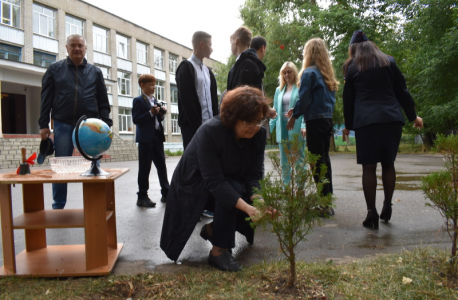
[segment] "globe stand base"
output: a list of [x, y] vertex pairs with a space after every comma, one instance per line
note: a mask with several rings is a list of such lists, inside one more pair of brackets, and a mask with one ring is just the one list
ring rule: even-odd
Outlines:
[[86, 172], [80, 175], [83, 176], [106, 176], [111, 174], [103, 170], [97, 165], [96, 161], [92, 161], [91, 168]]

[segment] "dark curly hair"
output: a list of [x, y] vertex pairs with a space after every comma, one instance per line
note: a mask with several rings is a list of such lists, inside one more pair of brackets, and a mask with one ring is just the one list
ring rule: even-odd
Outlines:
[[249, 122], [254, 122], [259, 121], [260, 117], [265, 118], [269, 109], [268, 101], [267, 100], [259, 89], [248, 86], [241, 86], [227, 92], [224, 96], [220, 110], [220, 117], [224, 126], [230, 129], [234, 128], [238, 120]]

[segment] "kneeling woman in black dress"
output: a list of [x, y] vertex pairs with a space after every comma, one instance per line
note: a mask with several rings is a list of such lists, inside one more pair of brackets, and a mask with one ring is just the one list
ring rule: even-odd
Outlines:
[[174, 172], [170, 186], [160, 242], [161, 248], [170, 259], [177, 260], [207, 204], [214, 201], [214, 223], [205, 225], [201, 231], [201, 236], [214, 244], [208, 259], [209, 264], [224, 271], [239, 271], [240, 267], [229, 250], [235, 246], [235, 232], [238, 231], [244, 235], [249, 243], [253, 243], [254, 232], [246, 218], [255, 216], [259, 212], [250, 204], [253, 197], [253, 187], [259, 188], [264, 158], [264, 150], [266, 139], [266, 131], [261, 126], [269, 107], [260, 90], [245, 86], [227, 92], [221, 106], [220, 114], [204, 123], [198, 130], [183, 155]]
[[[395, 186], [396, 178], [394, 163], [401, 138], [404, 121], [401, 109], [403, 109], [409, 121], [413, 122], [415, 127], [422, 128], [424, 122], [416, 114], [414, 101], [407, 89], [405, 79], [395, 63], [393, 58], [385, 54], [372, 42], [368, 39], [362, 31], [355, 31], [353, 35], [349, 49], [349, 58], [344, 65], [345, 81], [343, 96], [345, 126], [344, 135], [348, 135], [350, 129], [355, 131], [357, 154], [357, 163], [363, 166], [362, 184], [368, 212], [366, 219], [363, 223], [365, 227], [378, 229], [379, 218], [386, 222], [390, 220], [392, 212], [392, 198]], [[378, 161], [381, 163], [383, 187], [385, 196], [382, 210], [379, 217], [375, 204], [377, 183], [376, 170]]]

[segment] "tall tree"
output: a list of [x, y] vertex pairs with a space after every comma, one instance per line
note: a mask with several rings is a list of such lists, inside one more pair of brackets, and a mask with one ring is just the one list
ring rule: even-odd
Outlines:
[[[400, 8], [405, 20], [402, 34], [399, 40], [398, 52], [404, 57], [400, 64], [402, 69], [405, 73], [408, 85], [417, 105], [418, 114], [423, 117], [426, 129], [426, 137], [442, 132], [453, 130], [458, 127], [458, 85], [455, 80], [458, 76], [458, 9], [455, 1], [451, 0], [434, 1], [430, 0], [418, 0], [416, 1], [397, 1], [396, 6]], [[431, 139], [427, 139], [426, 143], [431, 143]]]

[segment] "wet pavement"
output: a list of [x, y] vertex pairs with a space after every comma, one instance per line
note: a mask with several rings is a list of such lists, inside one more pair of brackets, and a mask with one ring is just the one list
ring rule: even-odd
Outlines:
[[[324, 220], [322, 226], [316, 226], [306, 241], [298, 244], [298, 258], [310, 261], [331, 259], [338, 263], [413, 248], [417, 246], [434, 246], [446, 249], [450, 247], [450, 240], [443, 226], [444, 222], [438, 211], [424, 205], [427, 201], [419, 188], [421, 177], [444, 167], [441, 155], [399, 155], [395, 164], [397, 172], [397, 182], [393, 202], [393, 213], [391, 221], [387, 224], [381, 223], [378, 231], [367, 229], [360, 224], [366, 218], [366, 209], [361, 184], [361, 166], [357, 165], [355, 155], [347, 154], [333, 154], [331, 158], [333, 173], [336, 213], [334, 217]], [[157, 203], [156, 208], [143, 209], [136, 206], [138, 161], [102, 163], [102, 168], [130, 168], [130, 172], [115, 181], [118, 243], [123, 243], [124, 247], [113, 270], [117, 274], [136, 274], [142, 272], [177, 272], [189, 268], [211, 268], [205, 263], [212, 245], [199, 236], [200, 226], [212, 220], [204, 217], [196, 227], [177, 263], [170, 261], [159, 247], [159, 243], [165, 204], [160, 202], [160, 190], [154, 166], [150, 176], [150, 198]], [[254, 245], [248, 245], [244, 237], [237, 234], [234, 255], [242, 266], [265, 261], [283, 259], [274, 233], [257, 229]], [[47, 244], [52, 245], [84, 244], [84, 229], [68, 229], [47, 229]], [[82, 183], [69, 184], [67, 208], [82, 208]], [[20, 184], [12, 188], [13, 206], [13, 217], [22, 214], [22, 189]], [[24, 230], [15, 230], [15, 252], [19, 253], [24, 250]], [[381, 210], [383, 199], [383, 191], [381, 183], [381, 169], [379, 165], [378, 171], [377, 209]], [[180, 157], [170, 157], [166, 160], [169, 178], [171, 178]], [[52, 201], [51, 184], [45, 184], [45, 209], [51, 209]], [[273, 167], [267, 157], [265, 170], [270, 171]], [[1, 174], [13, 170], [0, 170]], [[0, 265], [4, 264], [1, 254]]]

